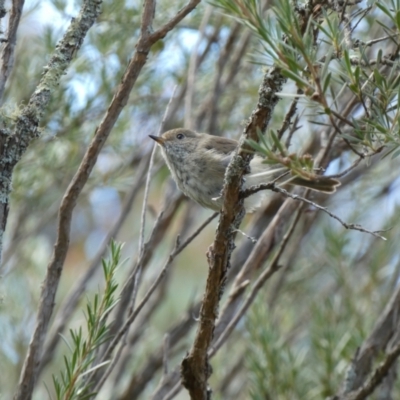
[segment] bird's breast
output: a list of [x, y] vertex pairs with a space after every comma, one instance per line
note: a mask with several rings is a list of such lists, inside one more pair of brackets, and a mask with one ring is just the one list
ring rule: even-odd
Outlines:
[[206, 163], [202, 161], [199, 162], [194, 160], [185, 160], [185, 162], [175, 163], [167, 159], [167, 163], [173, 177], [179, 189], [186, 195], [204, 207], [210, 208], [215, 210], [219, 210], [221, 205], [219, 200], [214, 200], [220, 196], [220, 192], [222, 188], [222, 184], [216, 176], [212, 174], [208, 168]]

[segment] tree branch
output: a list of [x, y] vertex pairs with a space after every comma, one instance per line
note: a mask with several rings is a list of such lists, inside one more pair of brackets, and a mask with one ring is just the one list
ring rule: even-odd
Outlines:
[[[0, 134], [0, 169], [1, 173], [0, 180], [0, 259], [2, 247], [2, 237], [7, 223], [8, 205], [13, 169], [27, 149], [30, 143], [39, 136], [38, 126], [42, 119], [50, 101], [51, 93], [57, 85], [70, 64], [74, 54], [80, 48], [86, 34], [95, 21], [100, 12], [101, 0], [86, 0], [83, 4], [77, 18], [72, 21], [63, 38], [57, 45], [53, 55], [44, 70], [45, 71], [29, 101], [27, 106], [22, 109], [13, 120], [15, 125], [12, 131], [3, 130]], [[16, 25], [17, 15], [13, 24]]]
[[[7, 81], [12, 69], [14, 62], [14, 54], [16, 43], [17, 32], [19, 25], [25, 0], [13, 0], [12, 3], [11, 11], [8, 24], [8, 28], [4, 46], [2, 50], [1, 58], [0, 63], [0, 104], [2, 103], [5, 87]], [[0, 9], [0, 18], [4, 17], [5, 13], [4, 4], [3, 0]]]
[[207, 255], [209, 267], [209, 274], [207, 280], [204, 298], [200, 313], [200, 322], [193, 345], [189, 353], [182, 362], [181, 371], [183, 384], [188, 390], [192, 398], [206, 400], [210, 394], [207, 382], [210, 374], [207, 351], [212, 339], [218, 312], [218, 305], [224, 288], [231, 255], [234, 248], [234, 232], [239, 226], [244, 215], [243, 200], [240, 196], [240, 189], [244, 174], [247, 170], [253, 155], [245, 141], [249, 139], [257, 140], [259, 131], [263, 132], [271, 119], [274, 108], [278, 101], [276, 93], [281, 91], [284, 80], [278, 68], [272, 68], [265, 75], [259, 91], [259, 101], [241, 138], [237, 152], [232, 158], [225, 175], [225, 183], [223, 191], [224, 203], [221, 213], [214, 243], [210, 248]]
[[377, 387], [383, 380], [386, 376], [394, 363], [400, 355], [400, 341], [394, 348], [394, 349], [387, 354], [385, 360], [376, 368], [372, 374], [361, 388], [355, 391], [353, 391], [343, 396], [336, 396], [331, 400], [362, 400], [374, 392]]
[[346, 229], [355, 230], [362, 232], [367, 233], [386, 241], [387, 239], [379, 234], [384, 231], [371, 231], [364, 228], [360, 225], [351, 223], [351, 224], [345, 222], [335, 214], [331, 212], [328, 208], [322, 206], [304, 197], [291, 193], [284, 189], [276, 185], [275, 182], [269, 182], [271, 183], [262, 184], [251, 187], [242, 192], [243, 199], [244, 198], [248, 197], [262, 190], [270, 190], [275, 192], [280, 193], [294, 200], [300, 201], [308, 204], [326, 213], [331, 217], [335, 219], [341, 223]]
[[373, 361], [378, 355], [388, 344], [398, 330], [398, 318], [400, 311], [400, 287], [398, 287], [386, 305], [369, 337], [365, 340], [361, 347], [356, 353], [349, 367], [339, 395], [336, 396], [336, 399], [347, 399], [347, 395], [357, 391], [362, 386], [371, 370]]

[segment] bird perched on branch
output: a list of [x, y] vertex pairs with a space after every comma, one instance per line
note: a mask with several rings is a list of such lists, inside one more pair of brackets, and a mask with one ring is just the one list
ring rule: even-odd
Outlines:
[[[166, 132], [159, 136], [149, 136], [161, 146], [163, 156], [179, 189], [186, 195], [204, 207], [217, 211], [222, 208], [223, 200], [221, 193], [223, 188], [225, 172], [238, 145], [237, 141], [204, 133], [198, 133], [188, 129], [178, 128]], [[288, 169], [283, 166], [275, 167], [265, 164], [265, 159], [256, 154], [250, 163], [250, 173], [245, 175], [244, 189], [263, 183], [267, 183], [283, 175], [288, 175]], [[340, 182], [335, 179], [318, 175], [314, 175], [313, 179], [306, 179], [302, 177], [290, 175], [283, 184], [303, 186], [320, 192], [333, 193]], [[265, 191], [260, 191], [245, 199], [244, 205], [247, 212], [253, 211], [259, 206], [266, 194]]]

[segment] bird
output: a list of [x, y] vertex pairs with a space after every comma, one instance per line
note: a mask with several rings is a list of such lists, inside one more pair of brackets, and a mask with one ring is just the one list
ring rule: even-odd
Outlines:
[[[221, 210], [223, 203], [221, 193], [223, 188], [225, 172], [238, 145], [236, 140], [203, 133], [199, 133], [189, 129], [177, 128], [168, 131], [159, 136], [148, 135], [161, 147], [163, 157], [179, 189], [187, 196], [202, 206], [217, 211]], [[244, 181], [243, 190], [255, 185], [269, 182], [288, 172], [288, 168], [281, 166], [275, 167], [265, 164], [265, 159], [256, 153], [250, 163], [250, 172], [244, 175]], [[298, 176], [291, 176], [284, 184], [303, 186], [320, 192], [333, 193], [341, 183], [336, 179], [315, 174], [315, 179], [308, 180]], [[245, 199], [244, 206], [247, 212], [253, 212], [261, 205], [266, 195], [266, 191], [260, 191]]]

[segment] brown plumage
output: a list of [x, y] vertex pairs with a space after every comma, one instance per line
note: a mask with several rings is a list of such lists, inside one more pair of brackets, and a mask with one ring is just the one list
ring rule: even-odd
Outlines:
[[[204, 133], [199, 133], [181, 128], [165, 132], [159, 137], [149, 135], [161, 146], [163, 156], [179, 189], [186, 195], [204, 207], [219, 211], [222, 206], [223, 200], [221, 196], [224, 180], [225, 171], [238, 144], [235, 140], [214, 136]], [[279, 166], [275, 168], [263, 163], [263, 157], [255, 155], [250, 164], [251, 172], [245, 176], [244, 188], [268, 182], [283, 174], [288, 169]], [[315, 179], [308, 180], [298, 177], [292, 177], [286, 182], [287, 184], [304, 186], [317, 191], [332, 193], [340, 183], [335, 179], [319, 176]], [[247, 212], [251, 212], [258, 207], [266, 195], [266, 191], [261, 191], [246, 199], [244, 204]]]

